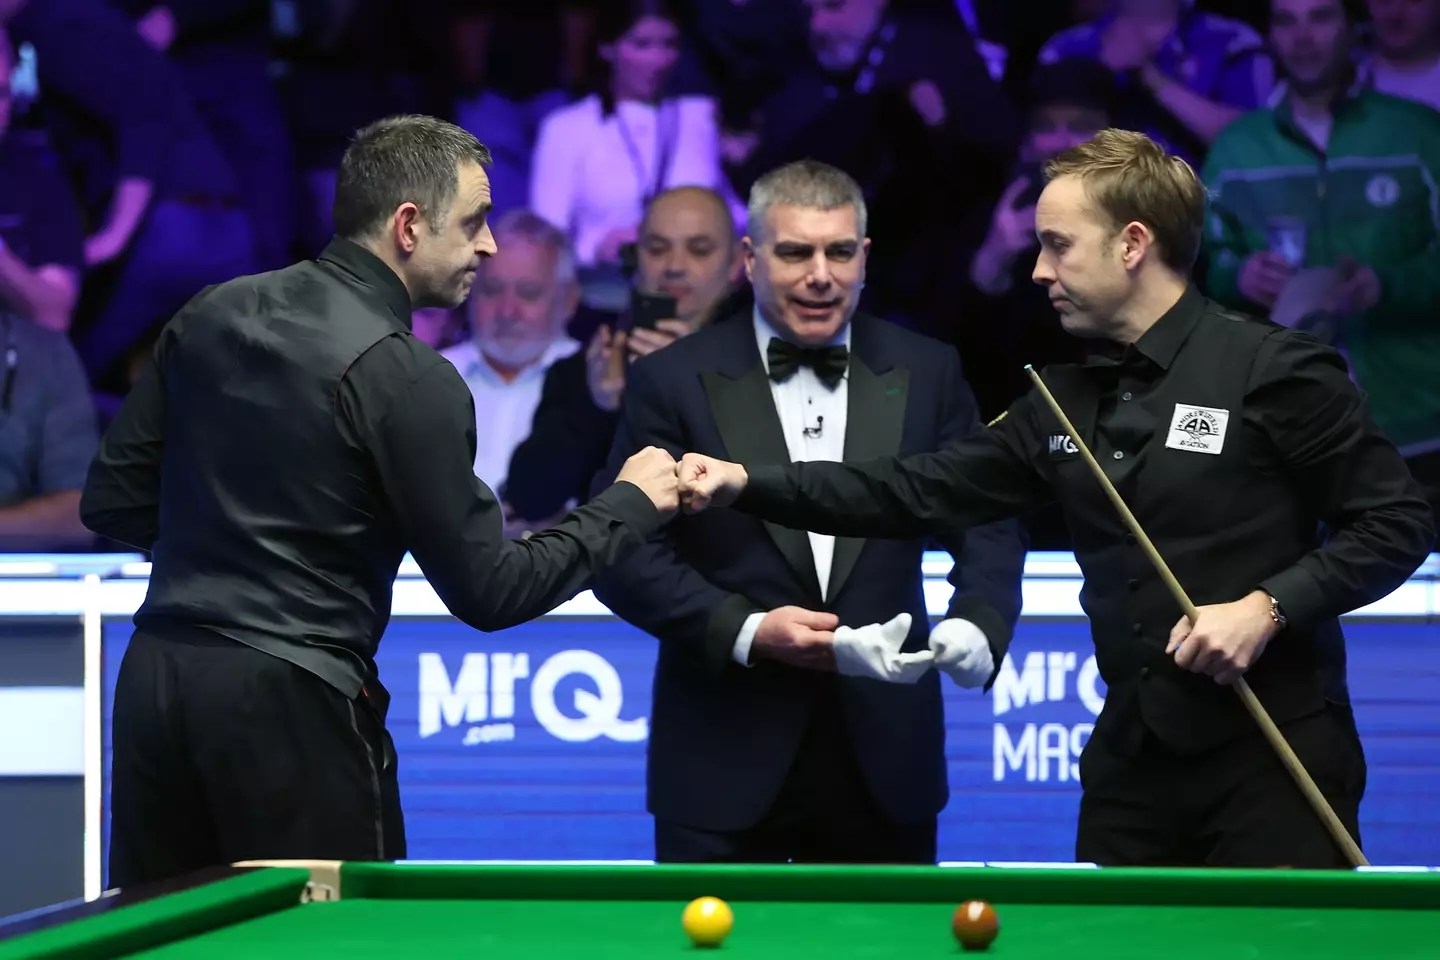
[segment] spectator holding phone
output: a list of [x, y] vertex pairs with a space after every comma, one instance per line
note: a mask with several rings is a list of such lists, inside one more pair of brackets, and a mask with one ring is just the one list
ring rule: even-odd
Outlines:
[[965, 371], [976, 392], [982, 416], [988, 419], [998, 415], [1031, 387], [1023, 365], [1041, 369], [1047, 363], [1076, 357], [1084, 343], [1065, 333], [1044, 289], [1030, 281], [1039, 247], [1035, 231], [1035, 203], [1044, 185], [1042, 170], [1044, 162], [1109, 125], [1114, 81], [1102, 65], [1077, 58], [1035, 67], [1031, 77], [1031, 111], [1012, 179], [991, 213], [985, 238], [971, 259], [968, 276], [982, 297], [970, 323], [959, 333], [963, 356], [975, 359], [975, 368]]
[[635, 288], [630, 307], [613, 328], [601, 325], [583, 351], [558, 361], [548, 369], [529, 437], [517, 446], [509, 466], [508, 502], [532, 529], [543, 528], [547, 519], [564, 511], [569, 501], [586, 499], [589, 481], [604, 464], [612, 442], [629, 363], [703, 327], [713, 319], [735, 311], [742, 264], [737, 230], [724, 197], [704, 187], [679, 187], [659, 193], [647, 208], [637, 241]]

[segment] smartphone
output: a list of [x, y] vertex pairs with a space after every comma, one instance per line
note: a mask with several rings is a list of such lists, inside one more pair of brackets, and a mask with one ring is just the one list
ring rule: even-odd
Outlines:
[[675, 319], [678, 311], [677, 299], [673, 296], [646, 293], [638, 290], [632, 293], [625, 325], [625, 329], [654, 329], [658, 321], [665, 319]]

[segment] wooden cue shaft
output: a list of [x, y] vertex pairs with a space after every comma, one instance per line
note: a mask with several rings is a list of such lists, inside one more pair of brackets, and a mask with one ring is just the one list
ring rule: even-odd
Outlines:
[[[1368, 861], [1245, 680], [1242, 676], [1233, 684], [1242, 701], [1313, 808], [1353, 866], [1366, 866]], [[1192, 624], [1199, 618], [1196, 608], [1110, 481], [1040, 376], [1027, 364], [1025, 369], [1102, 486], [1107, 495]]]

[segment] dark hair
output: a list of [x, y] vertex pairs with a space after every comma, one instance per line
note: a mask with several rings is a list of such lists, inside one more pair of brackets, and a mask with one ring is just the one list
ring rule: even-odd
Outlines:
[[402, 203], [413, 202], [432, 226], [443, 222], [458, 189], [458, 167], [466, 161], [488, 167], [492, 161], [489, 150], [466, 130], [433, 117], [418, 115], [401, 115], [380, 120], [358, 131], [343, 156], [338, 174], [332, 213], [335, 235], [352, 240], [371, 235], [384, 225]]
[[671, 0], [608, 0], [599, 5], [596, 22], [596, 50], [592, 53], [591, 80], [593, 88], [601, 99], [602, 115], [608, 116], [615, 108], [611, 79], [611, 65], [599, 57], [598, 46], [616, 43], [641, 20], [650, 17], [666, 20], [679, 28], [684, 22]]

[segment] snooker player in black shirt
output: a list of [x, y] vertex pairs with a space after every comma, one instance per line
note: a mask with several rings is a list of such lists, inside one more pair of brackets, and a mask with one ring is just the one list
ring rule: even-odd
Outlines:
[[340, 165], [334, 210], [337, 236], [316, 260], [211, 287], [192, 300], [163, 331], [148, 368], [104, 437], [80, 504], [83, 521], [98, 533], [152, 552], [152, 573], [114, 693], [110, 885], [158, 880], [209, 865], [249, 859], [400, 859], [406, 854], [394, 749], [384, 724], [388, 699], [372, 660], [390, 615], [392, 583], [407, 548], [453, 614], [478, 630], [498, 630], [543, 614], [583, 589], [592, 575], [639, 548], [678, 507], [674, 459], [651, 448], [630, 459], [614, 485], [549, 529], [520, 542], [502, 537], [502, 505], [474, 475], [475, 419], [472, 397], [455, 367], [411, 334], [411, 308], [456, 306], [466, 298], [481, 258], [493, 255], [486, 149], [465, 131], [429, 117], [399, 117], [360, 131]]
[[1189, 284], [1205, 216], [1205, 191], [1192, 169], [1140, 134], [1108, 129], [1049, 162], [1035, 222], [1041, 245], [1032, 279], [1046, 287], [1067, 331], [1108, 343], [1080, 363], [1048, 366], [1041, 377], [1199, 611], [1192, 626], [1042, 396], [1033, 389], [972, 439], [939, 453], [847, 464], [821, 462], [747, 468], [690, 453], [681, 462], [681, 502], [691, 511], [728, 504], [763, 519], [822, 534], [856, 537], [914, 537], [934, 527], [985, 524], [1058, 499], [1071, 530], [1106, 701], [1082, 757], [1076, 859], [1106, 865], [1341, 867], [1349, 864], [1229, 685], [1243, 675], [1355, 841], [1367, 768], [1349, 704], [1340, 615], [1386, 596], [1416, 570], [1434, 541], [1433, 518], [1397, 451], [1376, 429], [1339, 353], [1304, 334], [1224, 311]]

